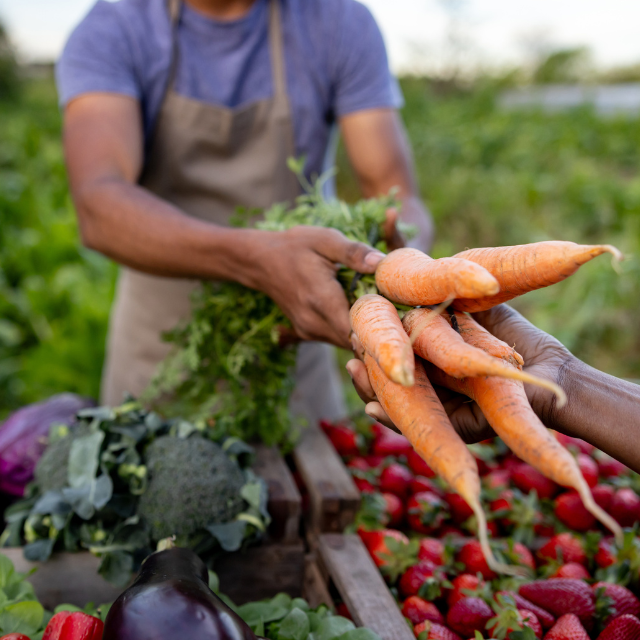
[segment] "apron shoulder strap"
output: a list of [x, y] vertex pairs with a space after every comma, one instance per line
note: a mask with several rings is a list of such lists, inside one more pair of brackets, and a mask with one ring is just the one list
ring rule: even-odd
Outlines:
[[270, 0], [269, 29], [269, 35], [271, 59], [274, 88], [274, 97], [279, 101], [287, 101], [287, 91], [284, 42], [280, 4], [280, 0]]

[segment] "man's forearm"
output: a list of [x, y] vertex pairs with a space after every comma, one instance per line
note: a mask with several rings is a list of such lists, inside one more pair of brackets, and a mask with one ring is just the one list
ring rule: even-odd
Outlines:
[[105, 179], [89, 186], [75, 198], [78, 209], [83, 240], [88, 246], [127, 266], [155, 275], [204, 279], [234, 280], [249, 284], [247, 269], [251, 261], [252, 245], [260, 232], [221, 227], [185, 214], [177, 208], [140, 187], [118, 179]]
[[419, 249], [428, 253], [432, 246], [434, 238], [434, 227], [432, 217], [427, 208], [419, 197], [414, 195], [409, 195], [399, 198], [401, 202], [400, 215], [400, 220], [405, 223], [413, 225], [416, 229], [416, 234], [411, 240], [407, 241], [407, 246]]
[[551, 426], [564, 433], [583, 439], [617, 459], [623, 462], [636, 471], [640, 473], [640, 386], [608, 375], [590, 367], [576, 358], [572, 358], [562, 371], [559, 382], [568, 394], [568, 402], [564, 407], [555, 411]]

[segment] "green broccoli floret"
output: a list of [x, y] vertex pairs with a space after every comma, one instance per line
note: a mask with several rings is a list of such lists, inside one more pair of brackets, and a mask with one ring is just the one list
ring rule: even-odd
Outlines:
[[37, 463], [34, 472], [35, 480], [42, 494], [46, 493], [47, 491], [58, 490], [68, 486], [68, 467], [69, 459], [72, 443], [78, 438], [88, 435], [90, 431], [89, 427], [85, 425], [77, 425], [73, 426], [69, 434], [51, 443], [45, 450], [43, 454]]
[[157, 541], [172, 535], [184, 539], [211, 524], [228, 522], [241, 512], [245, 505], [239, 491], [245, 483], [245, 478], [240, 468], [228, 458], [220, 447], [211, 441], [199, 436], [183, 439], [171, 436], [164, 436], [155, 440], [146, 450], [145, 459], [149, 475], [149, 485], [139, 501], [138, 514], [148, 523], [152, 539]]

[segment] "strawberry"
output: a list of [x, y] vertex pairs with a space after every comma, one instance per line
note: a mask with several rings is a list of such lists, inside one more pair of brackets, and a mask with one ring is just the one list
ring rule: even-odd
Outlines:
[[461, 574], [452, 580], [452, 588], [449, 592], [447, 598], [447, 603], [449, 607], [453, 606], [456, 602], [470, 596], [469, 592], [477, 593], [482, 592], [486, 585], [485, 582], [475, 575], [469, 574]]
[[636, 617], [630, 614], [626, 614], [618, 617], [611, 621], [597, 638], [597, 640], [640, 640], [640, 620]]
[[437, 568], [430, 560], [420, 560], [408, 568], [401, 576], [398, 584], [399, 590], [404, 597], [408, 597], [413, 595], [417, 595], [420, 589], [426, 580], [434, 576]]
[[591, 577], [584, 565], [577, 563], [567, 563], [559, 566], [555, 572], [550, 576], [552, 579], [559, 578], [567, 578], [589, 580]]
[[538, 556], [542, 559], [559, 559], [560, 555], [564, 563], [573, 562], [587, 565], [587, 556], [582, 542], [571, 533], [561, 533], [550, 539], [538, 552]]
[[377, 455], [367, 455], [363, 457], [371, 469], [378, 469], [383, 463], [386, 457]]
[[440, 539], [425, 537], [420, 540], [418, 552], [418, 558], [422, 560], [429, 560], [439, 567], [445, 564], [445, 546]]
[[504, 457], [501, 463], [501, 467], [506, 470], [510, 473], [523, 462], [520, 458], [512, 454], [511, 454]]
[[392, 493], [403, 499], [407, 496], [410, 483], [413, 477], [410, 471], [404, 466], [398, 463], [392, 463], [385, 467], [382, 471], [379, 478], [379, 487], [382, 492]]
[[581, 472], [587, 483], [591, 487], [595, 487], [598, 481], [599, 471], [598, 465], [592, 457], [583, 453], [579, 453], [576, 457], [576, 461]]
[[586, 630], [581, 623], [579, 618], [574, 614], [570, 613], [561, 616], [546, 635], [544, 640], [590, 640]]
[[427, 620], [414, 627], [414, 636], [420, 640], [461, 640], [460, 636], [445, 626]]
[[551, 580], [537, 580], [520, 586], [519, 593], [530, 601], [557, 616], [567, 613], [576, 613], [584, 627], [588, 630], [592, 629], [595, 612], [595, 599], [590, 587], [585, 581], [572, 579], [559, 578]]
[[340, 616], [346, 618], [350, 620], [354, 620], [348, 608], [344, 602], [340, 602], [340, 603], [336, 605], [336, 613]]
[[409, 619], [413, 626], [427, 620], [444, 626], [444, 618], [440, 612], [434, 604], [417, 596], [411, 596], [404, 601], [402, 608], [402, 612], [405, 617]]
[[443, 501], [435, 494], [428, 491], [415, 494], [407, 501], [406, 510], [408, 523], [411, 529], [419, 533], [430, 534], [434, 532], [443, 522], [447, 512]]
[[372, 468], [365, 458], [360, 456], [358, 456], [351, 459], [347, 464], [348, 468], [364, 472], [368, 471]]
[[502, 488], [508, 488], [511, 476], [511, 472], [506, 469], [498, 469], [491, 472], [483, 478], [485, 486], [489, 489]]
[[458, 527], [451, 524], [445, 524], [439, 528], [438, 533], [438, 538], [446, 538], [447, 536], [456, 537], [465, 537], [465, 533]]
[[600, 475], [606, 478], [612, 477], [616, 477], [627, 474], [629, 472], [629, 468], [621, 462], [610, 456], [602, 452], [600, 452], [597, 463], [599, 468]]
[[413, 473], [418, 476], [423, 476], [427, 478], [435, 477], [435, 473], [415, 450], [413, 448], [407, 455], [407, 464]]
[[584, 532], [588, 530], [594, 526], [596, 522], [595, 517], [589, 512], [585, 508], [579, 495], [574, 491], [569, 491], [562, 494], [556, 499], [554, 507], [554, 512], [557, 518], [564, 524], [575, 531]]
[[508, 596], [512, 598], [517, 608], [527, 610], [535, 614], [542, 627], [545, 629], [551, 628], [555, 622], [554, 616], [544, 609], [530, 602], [522, 596], [512, 591], [500, 591], [495, 594], [496, 601], [499, 595], [504, 597]]
[[549, 498], [553, 498], [558, 491], [559, 487], [556, 483], [546, 477], [527, 463], [520, 463], [512, 469], [511, 478], [516, 487], [526, 494], [535, 490], [539, 499]]
[[610, 505], [610, 513], [619, 524], [624, 527], [631, 527], [640, 517], [640, 497], [630, 488], [620, 488], [615, 493]]
[[505, 606], [497, 606], [498, 614], [488, 622], [488, 627], [489, 637], [494, 638], [509, 638], [511, 633], [515, 631], [520, 631], [525, 626], [530, 628], [538, 639], [542, 639], [542, 627], [536, 615], [532, 612], [528, 610], [519, 608], [513, 608], [513, 602]]
[[515, 542], [512, 547], [508, 551], [504, 551], [513, 563], [527, 567], [534, 571], [535, 571], [535, 561], [532, 554], [526, 546], [519, 542]]
[[513, 499], [514, 495], [512, 491], [508, 489], [501, 492], [498, 498], [490, 502], [489, 506], [492, 513], [500, 516], [503, 521], [506, 515], [513, 509]]
[[621, 585], [604, 582], [597, 582], [591, 586], [597, 599], [601, 593], [610, 598], [613, 602], [614, 613], [609, 618], [605, 618], [605, 622], [621, 615], [630, 614], [637, 617], [640, 616], [640, 600], [628, 589]]
[[[405, 548], [409, 547], [409, 540], [402, 532], [392, 529], [383, 529], [383, 530], [365, 533], [365, 537], [361, 536], [375, 564], [381, 569], [390, 565], [392, 561], [391, 556], [393, 555], [389, 545], [391, 541], [391, 547], [399, 546]], [[394, 546], [393, 542], [397, 543]]]
[[495, 538], [499, 536], [500, 532], [499, 526], [497, 522], [495, 520], [491, 520], [487, 522], [487, 526], [488, 532], [490, 537], [494, 537]]
[[385, 503], [385, 513], [387, 521], [384, 526], [392, 527], [396, 527], [401, 524], [404, 517], [404, 506], [402, 500], [396, 495], [389, 493], [381, 493]]
[[496, 575], [488, 566], [481, 548], [480, 543], [475, 539], [464, 544], [459, 551], [456, 557], [456, 561], [462, 563], [465, 567], [466, 573], [474, 574], [479, 572], [484, 578], [488, 580], [496, 577]]
[[358, 438], [356, 432], [344, 425], [338, 424], [332, 425], [323, 421], [325, 433], [338, 453], [342, 456], [355, 456], [359, 455]]
[[43, 640], [58, 640], [61, 638], [62, 628], [67, 619], [71, 615], [71, 611], [60, 611], [52, 617], [47, 625], [43, 635]]
[[445, 494], [444, 498], [450, 509], [453, 521], [457, 524], [462, 524], [472, 516], [473, 512], [471, 508], [468, 504], [458, 493], [449, 492]]
[[597, 566], [601, 568], [605, 568], [615, 564], [617, 560], [612, 543], [610, 540], [601, 539], [598, 543], [597, 551], [594, 556], [594, 560]]
[[438, 495], [442, 493], [441, 489], [431, 480], [423, 476], [415, 476], [411, 481], [409, 488], [409, 493], [412, 495], [424, 491], [429, 491]]
[[592, 494], [596, 503], [603, 509], [608, 512], [610, 508], [615, 492], [615, 490], [613, 486], [606, 484], [599, 484], [592, 488]]
[[385, 457], [388, 456], [399, 456], [403, 455], [407, 456], [413, 449], [408, 440], [403, 436], [391, 430], [387, 430], [382, 436], [375, 440], [372, 450], [373, 454]]
[[354, 483], [359, 491], [362, 493], [371, 493], [377, 491], [376, 487], [367, 479], [354, 476], [353, 479]]
[[103, 634], [104, 624], [101, 619], [92, 616], [80, 611], [74, 612], [60, 612], [52, 617], [43, 634], [43, 640], [55, 640], [69, 638], [88, 640], [100, 640]]
[[556, 432], [556, 438], [565, 447], [576, 452], [580, 452], [590, 456], [594, 452], [595, 448], [594, 446], [581, 439], [572, 437]]
[[488, 622], [493, 616], [493, 611], [483, 599], [475, 597], [468, 597], [460, 600], [453, 605], [449, 610], [446, 617], [447, 626], [465, 638], [473, 637], [476, 630], [483, 632]]
[[375, 441], [376, 440], [382, 437], [388, 433], [396, 433], [387, 427], [378, 422], [374, 422], [376, 423], [371, 424], [370, 429], [371, 435]]

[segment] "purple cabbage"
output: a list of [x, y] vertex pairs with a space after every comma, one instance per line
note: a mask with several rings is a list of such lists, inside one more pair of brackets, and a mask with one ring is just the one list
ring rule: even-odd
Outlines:
[[25, 487], [33, 478], [34, 469], [46, 446], [46, 439], [53, 424], [72, 424], [76, 413], [84, 408], [94, 406], [96, 402], [70, 393], [61, 393], [53, 396], [43, 402], [26, 406], [11, 414], [0, 427], [0, 491], [18, 496], [23, 496]]

